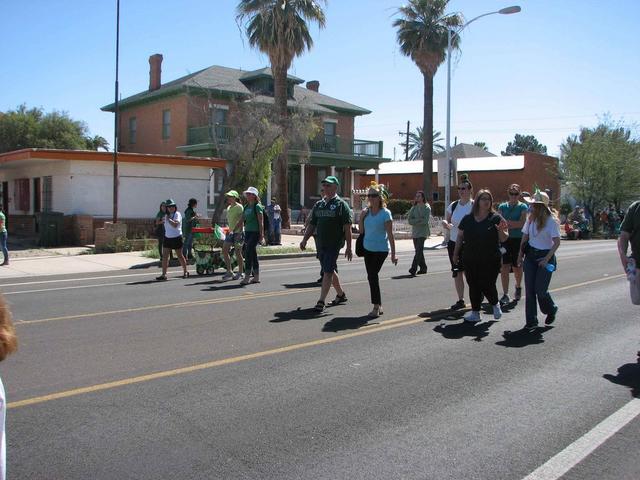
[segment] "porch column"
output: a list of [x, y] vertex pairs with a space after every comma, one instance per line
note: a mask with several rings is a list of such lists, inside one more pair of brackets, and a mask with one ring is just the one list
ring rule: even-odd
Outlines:
[[331, 175], [334, 176], [335, 176], [336, 170], [335, 171], [336, 167], [335, 166], [331, 166]]
[[375, 169], [375, 179], [376, 183], [379, 183], [379, 169]]
[[354, 208], [354, 199], [355, 179], [355, 171], [352, 169], [350, 169], [350, 182], [351, 188], [350, 203], [352, 208]]
[[300, 203], [301, 205], [305, 205], [305, 196], [304, 198], [305, 190], [305, 164], [301, 162], [300, 167]]
[[272, 192], [272, 175], [270, 174], [268, 179], [267, 186], [267, 193], [266, 204], [267, 206], [271, 204]]

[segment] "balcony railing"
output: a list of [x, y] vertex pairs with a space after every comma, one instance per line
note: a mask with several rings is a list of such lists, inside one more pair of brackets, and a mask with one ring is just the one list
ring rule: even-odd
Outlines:
[[[309, 141], [309, 147], [312, 152], [339, 154], [360, 157], [382, 158], [383, 142], [358, 139], [344, 139], [338, 136], [326, 135], [322, 135]], [[233, 136], [235, 128], [227, 125], [213, 125], [209, 126], [188, 128], [188, 145], [194, 145], [208, 143], [228, 143]]]

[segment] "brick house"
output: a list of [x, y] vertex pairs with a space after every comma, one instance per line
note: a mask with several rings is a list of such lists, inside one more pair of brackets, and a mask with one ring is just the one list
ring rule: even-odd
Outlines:
[[[163, 84], [161, 80], [162, 55], [157, 54], [150, 56], [150, 78], [148, 90], [126, 98], [119, 102], [120, 116], [120, 151], [174, 155], [217, 156], [212, 136], [221, 141], [232, 133], [235, 103], [249, 99], [266, 104], [273, 103], [274, 78], [269, 68], [247, 71], [219, 66], [212, 66]], [[292, 149], [289, 154], [289, 202], [293, 209], [302, 203], [308, 206], [319, 198], [320, 180], [331, 173], [341, 178], [341, 194], [348, 197], [354, 185], [355, 172], [378, 168], [381, 163], [390, 160], [382, 158], [383, 146], [381, 141], [360, 140], [354, 138], [354, 122], [356, 117], [372, 113], [366, 109], [320, 93], [318, 81], [308, 81], [303, 88], [301, 79], [288, 75], [289, 109], [303, 108], [311, 110], [321, 127], [321, 133], [310, 142], [311, 155], [306, 164], [301, 161], [300, 153]], [[213, 175], [210, 187], [210, 207], [222, 186], [222, 177]], [[103, 106], [102, 111], [114, 111], [115, 105]]]
[[[518, 183], [524, 191], [533, 192], [535, 185], [542, 190], [547, 189], [551, 191], [551, 199], [557, 207], [560, 203], [560, 187], [558, 159], [550, 156], [525, 151], [524, 155], [508, 156], [493, 156], [457, 158], [457, 174], [468, 173], [475, 191], [487, 187], [492, 193], [496, 202], [507, 200], [507, 189], [509, 184]], [[422, 189], [422, 160], [401, 161], [382, 164], [378, 172], [370, 170], [364, 175], [358, 177], [357, 182], [360, 188], [364, 188], [377, 177], [379, 182], [387, 185], [394, 198], [412, 199], [416, 191]], [[438, 187], [438, 158], [433, 160], [433, 170], [432, 185], [434, 201], [444, 201], [444, 187]], [[451, 188], [451, 201], [458, 199], [456, 188]]]

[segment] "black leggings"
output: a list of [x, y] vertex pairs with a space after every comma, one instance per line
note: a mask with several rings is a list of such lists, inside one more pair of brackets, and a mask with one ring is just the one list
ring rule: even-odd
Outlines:
[[496, 287], [496, 283], [500, 268], [500, 258], [496, 256], [495, 260], [491, 259], [486, 259], [482, 261], [464, 261], [465, 276], [469, 287], [469, 294], [473, 311], [480, 311], [483, 295], [492, 306], [498, 304], [498, 295]]
[[245, 274], [254, 276], [259, 275], [259, 266], [257, 252], [257, 248], [259, 237], [259, 232], [247, 231], [245, 235], [244, 253], [245, 257]]
[[379, 283], [379, 277], [378, 275], [387, 256], [388, 256], [388, 252], [375, 252], [365, 251], [364, 258], [370, 290], [371, 298], [371, 303], [375, 305], [381, 305], [381, 295]]

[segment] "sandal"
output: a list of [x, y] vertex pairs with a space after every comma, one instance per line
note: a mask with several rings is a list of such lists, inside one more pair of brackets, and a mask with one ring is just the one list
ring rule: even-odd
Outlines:
[[189, 272], [184, 272], [182, 278], [184, 279], [189, 278]]
[[346, 303], [348, 299], [347, 300], [346, 294], [344, 291], [342, 295], [336, 295], [336, 297], [331, 301], [331, 305], [334, 306], [344, 303]]
[[368, 313], [369, 318], [377, 318], [382, 315], [383, 315], [383, 311], [381, 307], [375, 308], [375, 306], [369, 314]]
[[167, 281], [167, 276], [165, 275], [161, 275], [155, 278], [157, 279], [155, 280], [160, 281]]
[[318, 301], [314, 307], [314, 310], [319, 313], [323, 312], [325, 309], [325, 303], [321, 301]]

